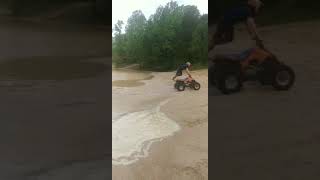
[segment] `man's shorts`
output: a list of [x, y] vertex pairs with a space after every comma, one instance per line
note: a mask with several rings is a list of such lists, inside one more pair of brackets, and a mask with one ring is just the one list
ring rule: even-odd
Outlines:
[[180, 76], [176, 78], [176, 80], [185, 81], [188, 77], [188, 75], [180, 75]]
[[176, 75], [177, 76], [182, 76], [182, 70], [177, 70]]

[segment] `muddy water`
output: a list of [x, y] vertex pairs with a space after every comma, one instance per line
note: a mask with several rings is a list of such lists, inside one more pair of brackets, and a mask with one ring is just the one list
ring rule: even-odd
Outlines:
[[112, 134], [112, 165], [126, 165], [134, 163], [148, 155], [148, 151], [152, 144], [172, 135], [181, 128], [177, 123], [170, 119], [161, 111], [161, 107], [166, 105], [170, 101], [169, 97], [160, 98], [156, 100], [151, 100], [155, 98], [154, 96], [147, 97], [150, 92], [148, 86], [149, 87], [154, 76], [150, 73], [146, 72], [128, 71], [121, 71], [113, 70], [113, 95]]
[[141, 86], [145, 84], [143, 81], [144, 80], [149, 80], [153, 78], [154, 76], [150, 74], [152, 73], [146, 72], [141, 72], [130, 70], [113, 70], [112, 77], [112, 85], [116, 87], [132, 87]]
[[143, 78], [139, 79], [134, 79], [120, 80], [116, 80], [112, 82], [112, 85], [116, 87], [132, 87], [143, 86], [145, 83], [141, 81], [148, 80], [150, 80], [155, 76], [151, 75], [150, 75]]

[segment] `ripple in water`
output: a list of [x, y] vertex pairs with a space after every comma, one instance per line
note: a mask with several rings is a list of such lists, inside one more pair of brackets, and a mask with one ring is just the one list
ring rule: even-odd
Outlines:
[[169, 100], [167, 100], [162, 102], [156, 107], [152, 109], [126, 114], [118, 115], [120, 114], [115, 115], [112, 124], [112, 165], [127, 165], [135, 162], [141, 158], [148, 156], [148, 151], [153, 142], [161, 141], [163, 139], [174, 134], [174, 133], [180, 129], [179, 125], [175, 122], [167, 117], [165, 114], [160, 111], [161, 106], [165, 105]]

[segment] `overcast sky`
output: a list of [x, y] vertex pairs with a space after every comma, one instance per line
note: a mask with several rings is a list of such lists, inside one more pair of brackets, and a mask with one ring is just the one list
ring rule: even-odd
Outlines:
[[[113, 25], [119, 20], [121, 20], [126, 24], [127, 19], [131, 16], [132, 12], [136, 10], [141, 10], [147, 19], [148, 19], [150, 15], [154, 14], [157, 8], [161, 5], [163, 6], [169, 2], [171, 1], [169, 0], [112, 0], [112, 21]], [[179, 5], [193, 5], [197, 6], [201, 14], [207, 14], [208, 12], [208, 0], [174, 0], [177, 1]]]

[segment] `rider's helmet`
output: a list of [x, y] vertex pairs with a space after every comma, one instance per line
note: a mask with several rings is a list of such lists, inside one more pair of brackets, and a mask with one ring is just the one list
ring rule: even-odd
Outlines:
[[191, 64], [192, 63], [188, 62], [186, 63], [189, 68], [191, 65]]
[[261, 0], [248, 0], [248, 4], [254, 7], [256, 13], [260, 10], [261, 6], [265, 5], [264, 4]]

